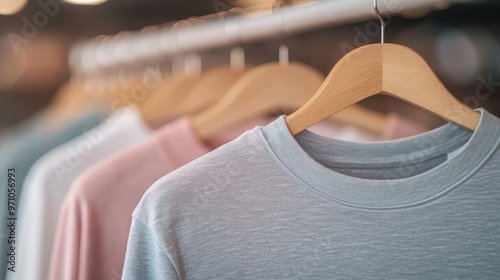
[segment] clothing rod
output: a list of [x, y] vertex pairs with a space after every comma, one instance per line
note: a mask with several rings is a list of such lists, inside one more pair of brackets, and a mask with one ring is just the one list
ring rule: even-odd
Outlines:
[[[327, 0], [305, 5], [285, 7], [277, 11], [258, 16], [252, 15], [242, 15], [220, 20], [215, 20], [176, 29], [154, 31], [147, 33], [137, 33], [111, 40], [93, 40], [80, 44], [73, 48], [70, 54], [70, 66], [75, 74], [89, 74], [118, 66], [168, 57], [181, 53], [194, 52], [212, 48], [227, 46], [269, 38], [279, 35], [289, 34], [324, 27], [361, 21], [371, 19], [376, 19], [373, 6], [373, 0]], [[379, 0], [378, 6], [382, 15], [395, 14], [405, 11], [426, 8], [437, 8], [458, 2], [469, 2], [473, 0]]]

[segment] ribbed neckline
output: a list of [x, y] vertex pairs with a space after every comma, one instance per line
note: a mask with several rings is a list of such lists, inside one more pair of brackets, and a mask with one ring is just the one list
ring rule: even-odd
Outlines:
[[[289, 131], [283, 116], [267, 126], [256, 129], [278, 162], [290, 172], [289, 174], [317, 192], [331, 200], [350, 206], [368, 209], [386, 210], [403, 208], [421, 205], [447, 193], [469, 177], [486, 162], [498, 147], [500, 136], [500, 121], [482, 108], [477, 110], [482, 114], [477, 129], [472, 133], [454, 124], [450, 123], [429, 132], [405, 139], [372, 143], [361, 143], [347, 142], [323, 137], [307, 131], [302, 132], [294, 137]], [[440, 155], [444, 155], [461, 147], [457, 154], [432, 169], [411, 177], [400, 179], [367, 179], [349, 176], [335, 171], [320, 164], [313, 157], [334, 160], [333, 166], [359, 168], [371, 165], [377, 168], [386, 167], [402, 167], [408, 164], [430, 160]]]

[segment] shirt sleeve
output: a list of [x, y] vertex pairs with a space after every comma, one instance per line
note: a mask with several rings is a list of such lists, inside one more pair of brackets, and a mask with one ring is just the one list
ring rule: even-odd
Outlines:
[[153, 232], [143, 223], [135, 218], [134, 218], [132, 222], [127, 248], [124, 267], [122, 275], [122, 280], [133, 280], [137, 279], [158, 280], [167, 280], [180, 279], [176, 270], [170, 258], [169, 257], [157, 242]]

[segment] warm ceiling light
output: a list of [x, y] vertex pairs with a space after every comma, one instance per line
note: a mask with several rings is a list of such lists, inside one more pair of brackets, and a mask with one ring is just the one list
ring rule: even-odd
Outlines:
[[84, 5], [98, 5], [103, 3], [107, 1], [108, 0], [63, 0], [66, 2], [71, 4]]
[[18, 12], [25, 6], [28, 1], [29, 0], [0, 0], [0, 15], [10, 15], [14, 14]]

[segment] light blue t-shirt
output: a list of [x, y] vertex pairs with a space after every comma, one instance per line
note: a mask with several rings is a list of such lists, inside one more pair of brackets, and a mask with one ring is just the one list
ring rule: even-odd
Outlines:
[[[9, 250], [10, 246], [15, 246], [14, 241], [9, 241], [15, 238], [8, 238], [16, 235], [17, 229], [12, 231], [8, 226], [11, 222], [17, 222], [8, 218], [16, 217], [10, 215], [9, 206], [14, 206], [16, 210], [19, 209], [19, 200], [22, 193], [22, 188], [24, 180], [32, 164], [40, 157], [48, 151], [62, 144], [99, 124], [102, 118], [98, 113], [93, 111], [74, 122], [62, 128], [49, 132], [44, 128], [43, 115], [38, 116], [42, 119], [29, 121], [23, 127], [14, 137], [9, 138], [9, 142], [3, 144], [0, 148], [0, 217], [1, 221], [0, 238], [0, 279], [5, 279], [6, 271], [11, 265], [7, 263]], [[8, 180], [9, 173], [14, 174], [15, 182], [15, 200], [9, 205], [8, 200], [9, 189]], [[19, 220], [23, 217], [17, 217]]]
[[264, 127], [247, 132], [232, 142], [160, 179], [147, 191], [134, 213], [122, 279], [389, 279], [500, 279], [500, 120], [481, 109], [481, 118], [478, 128], [472, 133], [453, 124], [449, 124], [424, 134], [405, 139], [375, 143], [354, 143], [328, 139], [306, 131], [294, 136], [290, 134], [283, 117]]

